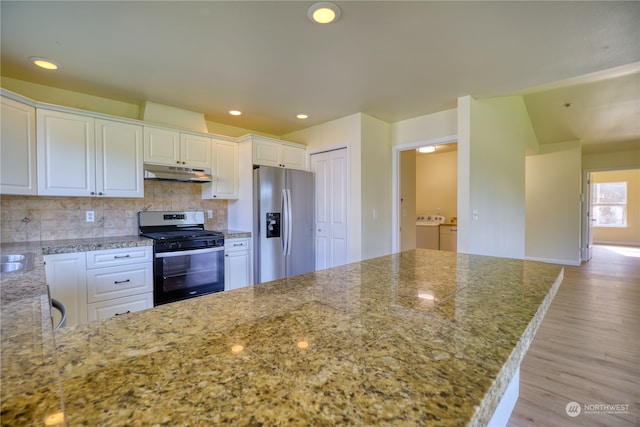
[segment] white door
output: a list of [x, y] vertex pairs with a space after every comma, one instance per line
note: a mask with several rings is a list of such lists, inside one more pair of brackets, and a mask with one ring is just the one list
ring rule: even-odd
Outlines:
[[416, 236], [417, 232], [416, 227], [416, 149], [411, 149], [400, 152], [400, 235], [401, 239], [400, 246], [402, 251], [408, 250], [416, 248]]
[[316, 213], [315, 217], [316, 245], [316, 269], [318, 270], [346, 264], [348, 260], [347, 240], [348, 198], [347, 152], [345, 148], [311, 155], [311, 169], [315, 176], [315, 192], [316, 198], [315, 205]]
[[584, 172], [583, 191], [583, 196], [582, 217], [583, 217], [582, 226], [581, 262], [585, 262], [590, 260], [592, 256], [593, 237], [592, 230], [594, 218], [592, 212], [593, 186], [591, 184], [591, 174], [588, 170]]

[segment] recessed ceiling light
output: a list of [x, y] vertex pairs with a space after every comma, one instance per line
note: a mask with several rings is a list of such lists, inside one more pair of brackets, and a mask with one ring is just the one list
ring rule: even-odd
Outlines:
[[307, 14], [309, 19], [313, 22], [322, 24], [326, 24], [334, 22], [338, 20], [341, 14], [341, 10], [336, 4], [329, 2], [319, 2], [313, 4], [309, 9]]
[[234, 116], [238, 116], [242, 114], [241, 111], [235, 110], [231, 110], [230, 109], [229, 114]]
[[37, 66], [44, 69], [51, 70], [56, 70], [60, 68], [60, 65], [53, 61], [46, 58], [38, 57], [30, 57], [29, 60], [35, 64]]
[[298, 114], [295, 116], [299, 119], [307, 119], [309, 116], [306, 114]]
[[436, 149], [435, 146], [426, 146], [418, 149], [419, 152], [422, 153], [430, 153], [435, 152]]

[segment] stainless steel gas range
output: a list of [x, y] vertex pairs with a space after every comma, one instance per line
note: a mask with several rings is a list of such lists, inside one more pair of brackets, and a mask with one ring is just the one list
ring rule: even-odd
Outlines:
[[154, 240], [154, 306], [212, 293], [224, 290], [224, 236], [221, 232], [206, 230], [204, 226], [204, 211], [143, 211], [138, 213], [139, 234]]

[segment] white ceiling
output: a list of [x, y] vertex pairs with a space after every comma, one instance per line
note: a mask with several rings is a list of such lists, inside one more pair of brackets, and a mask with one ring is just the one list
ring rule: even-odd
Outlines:
[[[337, 1], [343, 12], [340, 21], [326, 26], [311, 23], [305, 14], [312, 2], [286, 1], [185, 1], [99, 2], [95, 1], [43, 2], [1, 0], [1, 76], [142, 104], [146, 100], [204, 113], [208, 120], [275, 135], [280, 135], [361, 111], [390, 123], [455, 107], [458, 96], [469, 95], [480, 98], [522, 93], [540, 144], [580, 139], [594, 152], [640, 142], [640, 1], [531, 2]], [[62, 69], [54, 72], [39, 71], [27, 61], [29, 56], [44, 56], [62, 63]], [[229, 109], [243, 110], [243, 116], [230, 117]], [[299, 111], [311, 116], [305, 121], [294, 118]]]

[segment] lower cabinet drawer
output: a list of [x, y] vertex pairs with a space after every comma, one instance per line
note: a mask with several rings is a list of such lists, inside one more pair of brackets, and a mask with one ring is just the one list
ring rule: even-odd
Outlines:
[[234, 238], [232, 239], [225, 239], [225, 252], [243, 251], [247, 251], [249, 248], [249, 238]]
[[86, 252], [86, 268], [89, 269], [107, 267], [130, 264], [149, 262], [153, 261], [153, 246], [143, 246], [108, 250], [99, 250]]
[[127, 314], [133, 312], [145, 310], [153, 307], [153, 292], [121, 298], [112, 300], [88, 304], [88, 320], [90, 321], [103, 320], [112, 317]]
[[151, 263], [144, 263], [125, 266], [100, 268], [99, 269], [87, 270], [87, 302], [92, 303], [149, 292], [153, 292], [153, 267]]

